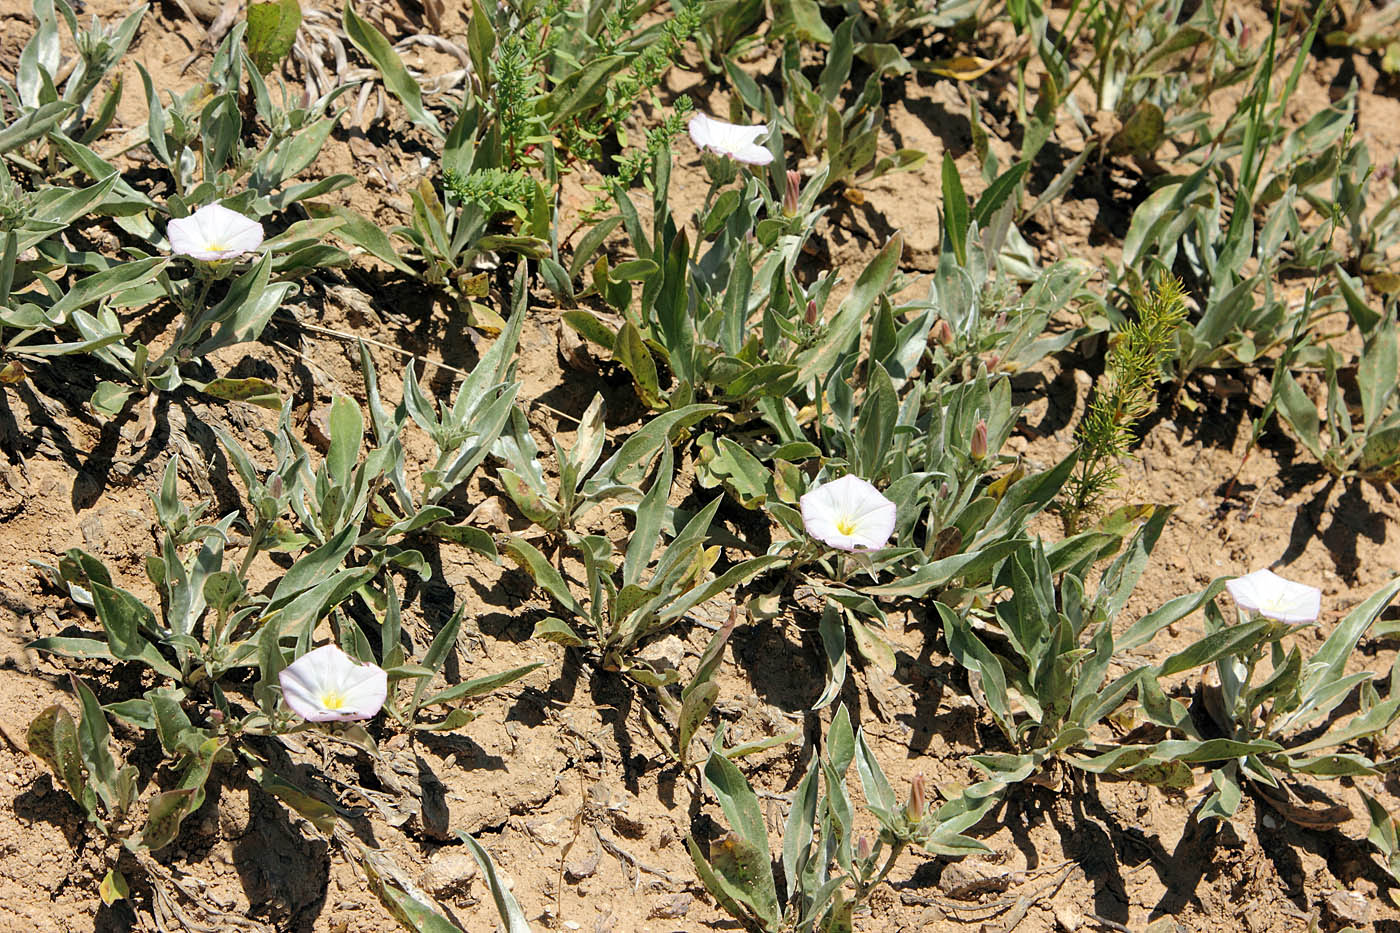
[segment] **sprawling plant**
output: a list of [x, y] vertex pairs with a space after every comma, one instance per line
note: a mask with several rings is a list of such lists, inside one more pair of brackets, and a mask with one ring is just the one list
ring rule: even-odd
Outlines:
[[843, 102], [843, 88], [854, 81], [853, 70], [857, 43], [853, 35], [860, 18], [850, 17], [828, 35], [823, 67], [815, 87], [803, 71], [802, 42], [784, 42], [781, 72], [783, 87], [779, 102], [732, 60], [726, 59], [726, 71], [743, 104], [797, 139], [806, 155], [820, 159], [819, 192], [835, 186], [854, 187], [894, 171], [915, 168], [925, 155], [914, 149], [899, 149], [887, 155], [878, 155], [877, 144], [885, 122], [881, 83], [886, 63], [868, 73], [851, 100]]
[[[571, 646], [590, 646], [603, 670], [619, 671], [647, 686], [664, 686], [679, 681], [675, 670], [659, 670], [636, 656], [636, 649], [649, 637], [677, 623], [692, 608], [747, 581], [781, 559], [770, 555], [745, 559], [712, 576], [721, 549], [710, 542], [710, 527], [722, 499], [717, 498], [690, 516], [667, 505], [673, 489], [674, 455], [662, 432], [659, 462], [650, 488], [635, 502], [635, 526], [619, 567], [612, 542], [603, 535], [566, 532], [564, 539], [584, 567], [586, 598], [576, 597], [563, 575], [525, 538], [511, 537], [504, 548], [570, 616], [568, 620], [550, 617], [536, 625], [535, 636]], [[670, 541], [657, 551], [664, 529], [674, 528]], [[654, 452], [640, 462], [648, 465]]]
[[[1335, 272], [1351, 321], [1361, 333], [1363, 343], [1355, 359], [1347, 359], [1330, 341], [1322, 349], [1320, 381], [1325, 392], [1321, 414], [1292, 371], [1295, 361], [1306, 356], [1311, 340], [1305, 336], [1287, 349], [1273, 375], [1271, 406], [1306, 450], [1332, 474], [1339, 477], [1358, 477], [1378, 482], [1393, 482], [1400, 478], [1400, 389], [1396, 388], [1400, 372], [1400, 335], [1390, 308], [1378, 313], [1366, 304], [1360, 284], [1338, 268]], [[1352, 388], [1343, 377], [1344, 370], [1354, 373], [1354, 390], [1359, 396], [1359, 410], [1348, 398]]]
[[[1358, 744], [1387, 730], [1400, 716], [1400, 694], [1394, 668], [1384, 698], [1372, 683], [1375, 672], [1346, 670], [1358, 642], [1400, 591], [1400, 579], [1387, 583], [1342, 618], [1316, 651], [1307, 656], [1292, 635], [1316, 623], [1316, 596], [1309, 607], [1285, 591], [1299, 586], [1272, 577], [1261, 584], [1263, 599], [1248, 602], [1237, 592], [1240, 620], [1230, 624], [1213, 603], [1206, 606], [1206, 634], [1200, 641], [1163, 661], [1140, 685], [1140, 702], [1147, 719], [1192, 742], [1239, 742], [1242, 750], [1210, 773], [1211, 787], [1200, 813], [1221, 820], [1233, 816], [1247, 788], [1276, 803], [1280, 812], [1307, 820], [1308, 807], [1293, 804], [1288, 785], [1300, 777], [1353, 777], [1378, 774], [1391, 767], [1390, 759], [1377, 760]], [[1212, 666], [1219, 684], [1204, 684], [1202, 693], [1210, 724], [1198, 725], [1184, 705], [1163, 693], [1158, 681], [1204, 665]], [[1224, 739], [1208, 738], [1207, 728], [1220, 732]], [[1342, 706], [1354, 695], [1355, 707]]]
[[1114, 620], [1130, 598], [1172, 509], [1153, 509], [1120, 554], [1101, 574], [1097, 591], [1089, 598], [1083, 580], [1093, 563], [1118, 544], [1111, 536], [1079, 536], [1049, 548], [1039, 541], [1020, 550], [1001, 565], [997, 578], [998, 599], [987, 618], [975, 610], [961, 613], [937, 604], [950, 654], [970, 672], [976, 691], [1012, 751], [973, 756], [992, 780], [1010, 783], [1030, 778], [1057, 764], [1070, 769], [1179, 788], [1191, 785], [1190, 762], [1226, 760], [1274, 749], [1274, 744], [1242, 738], [1209, 739], [1193, 733], [1186, 741], [1166, 740], [1151, 744], [1124, 744], [1113, 739], [1100, 724], [1137, 692], [1147, 690], [1158, 671], [1140, 665], [1109, 681], [1109, 666], [1125, 652], [1150, 642], [1158, 632], [1209, 602], [1223, 588], [1220, 580], [1201, 592], [1173, 599], [1115, 636]]
[[[56, 3], [79, 48], [79, 61], [57, 88], [59, 41], [55, 4], [46, 0], [35, 5], [38, 28], [21, 57], [17, 89], [8, 89], [19, 114], [0, 141], [13, 166], [0, 180], [5, 247], [0, 285], [5, 300], [0, 320], [12, 378], [19, 360], [87, 352], [122, 376], [123, 382], [101, 382], [91, 401], [96, 411], [117, 414], [133, 392], [170, 391], [186, 383], [222, 398], [247, 398], [251, 385], [193, 381], [181, 364], [233, 344], [255, 339], [293, 287], [286, 279], [322, 267], [346, 264], [347, 254], [320, 241], [335, 222], [300, 221], [263, 243], [260, 225], [256, 242], [239, 249], [193, 250], [166, 231], [212, 209], [242, 216], [248, 225], [311, 198], [343, 188], [354, 180], [344, 173], [297, 185], [291, 181], [313, 163], [339, 115], [329, 112], [336, 95], [294, 106], [284, 86], [279, 105], [242, 49], [243, 23], [234, 29], [216, 52], [209, 81], [163, 102], [149, 75], [142, 71], [149, 113], [144, 135], [125, 145], [147, 145], [170, 188], [163, 198], [122, 176], [114, 161], [122, 150], [100, 154], [91, 146], [111, 124], [122, 85], [116, 81], [93, 114], [89, 109], [93, 93], [122, 57], [145, 11], [143, 6], [110, 32], [97, 23], [81, 31], [67, 2]], [[129, 338], [119, 310], [143, 308], [165, 301], [180, 311], [175, 337], [158, 352]], [[74, 245], [73, 234], [87, 235], [94, 222], [113, 224], [127, 240], [125, 262]], [[247, 143], [254, 129], [245, 112], [268, 132], [256, 147]], [[263, 383], [254, 394], [272, 400], [276, 388]], [[84, 175], [92, 184], [72, 187]], [[34, 261], [16, 262], [33, 250]]]
[[811, 206], [818, 192], [812, 183], [789, 194], [786, 177], [772, 190], [759, 178], [739, 171], [727, 157], [712, 159], [713, 184], [695, 234], [677, 225], [669, 203], [671, 153], [665, 146], [657, 154], [650, 179], [653, 191], [650, 233], [624, 189], [614, 188], [614, 197], [629, 244], [637, 258], [613, 267], [603, 256], [592, 267], [592, 289], [623, 322], [613, 326], [603, 314], [581, 309], [566, 313], [564, 320], [584, 337], [608, 351], [631, 373], [642, 401], [655, 408], [680, 407], [696, 400], [734, 403], [739, 410], [791, 422], [786, 399], [827, 374], [837, 353], [857, 338], [866, 316], [893, 278], [901, 246], [897, 237], [874, 258], [829, 322], [821, 319], [835, 279], [826, 275], [804, 288], [794, 267], [819, 211]]
[[[929, 808], [922, 776], [915, 778], [909, 801], [902, 806], [861, 731], [853, 729], [844, 705], [834, 715], [821, 753], [813, 751], [810, 764], [796, 788], [781, 842], [780, 874], [775, 874], [766, 824], [756, 794], [718, 741], [703, 769], [704, 783], [717, 800], [729, 824], [729, 832], [709, 844], [707, 853], [693, 836], [686, 838], [691, 856], [703, 884], [720, 905], [747, 930], [757, 933], [810, 933], [851, 928], [852, 917], [893, 868], [900, 854], [912, 844], [934, 855], [959, 856], [988, 850], [965, 833], [1000, 799], [994, 788], [976, 784], [938, 808]], [[881, 828], [875, 841], [855, 835], [855, 810], [845, 783], [854, 760], [867, 804]]]

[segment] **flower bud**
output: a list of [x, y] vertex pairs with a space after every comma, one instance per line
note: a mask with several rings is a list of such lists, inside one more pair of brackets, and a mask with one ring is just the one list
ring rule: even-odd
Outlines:
[[980, 461], [986, 458], [988, 454], [988, 428], [985, 419], [980, 419], [975, 427], [971, 440], [969, 454], [973, 460]]
[[1007, 312], [1003, 311], [998, 314], [994, 320], [994, 327], [997, 331], [1003, 329], [1007, 325], [1008, 319]]
[[939, 319], [934, 326], [932, 332], [932, 336], [936, 344], [943, 346], [950, 346], [954, 341], [954, 334], [950, 325], [945, 319]]
[[995, 372], [1000, 365], [1002, 359], [999, 353], [992, 352], [986, 357], [985, 362], [987, 368], [989, 372]]
[[816, 325], [818, 318], [818, 310], [815, 300], [809, 300], [807, 304], [804, 320], [807, 325]]
[[871, 857], [873, 849], [872, 844], [868, 836], [862, 835], [857, 839], [855, 855], [857, 859], [863, 861], [867, 860]]
[[267, 491], [269, 495], [275, 499], [280, 499], [283, 495], [285, 487], [283, 479], [280, 474], [273, 474], [267, 485]]
[[799, 200], [801, 176], [796, 170], [787, 170], [786, 175], [786, 184], [783, 201], [783, 211], [790, 216], [795, 216], [799, 210]]
[[922, 820], [927, 804], [925, 778], [923, 774], [916, 774], [911, 781], [911, 794], [906, 809], [906, 816], [911, 823], [916, 823]]
[[217, 708], [210, 711], [210, 719], [213, 724], [217, 726], [222, 724], [225, 717], [223, 711]]

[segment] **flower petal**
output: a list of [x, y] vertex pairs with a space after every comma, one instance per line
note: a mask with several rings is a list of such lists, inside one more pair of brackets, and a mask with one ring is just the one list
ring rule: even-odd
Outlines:
[[1318, 588], [1285, 579], [1267, 569], [1262, 569], [1227, 582], [1227, 591], [1240, 609], [1273, 619], [1291, 623], [1303, 623], [1315, 621], [1320, 614], [1322, 592]]
[[264, 233], [261, 223], [217, 203], [211, 203], [200, 208], [186, 217], [171, 220], [166, 229], [172, 253], [203, 261], [215, 261], [242, 255], [257, 249], [263, 241]]
[[[310, 722], [345, 721], [372, 718], [382, 706], [387, 696], [387, 672], [373, 664], [359, 664], [338, 647], [332, 644], [315, 649], [299, 658], [280, 673], [279, 679], [287, 705], [298, 715]], [[331, 705], [326, 704], [328, 696], [335, 699]]]
[[896, 521], [896, 507], [871, 484], [855, 475], [847, 475], [812, 489], [801, 498], [800, 505], [805, 527], [808, 533], [829, 546], [842, 550], [875, 549], [885, 546], [894, 529]]
[[748, 164], [767, 164], [774, 160], [772, 153], [756, 142], [758, 138], [766, 134], [769, 128], [766, 124], [748, 125], [734, 124], [712, 118], [698, 111], [691, 119], [688, 125], [690, 136], [698, 148], [710, 150]]
[[167, 227], [167, 235], [173, 253], [187, 255], [202, 248], [204, 240], [199, 230], [199, 223], [191, 216], [171, 220]]
[[711, 125], [714, 121], [702, 112], [696, 112], [688, 123], [689, 134], [696, 146], [700, 148], [705, 148], [712, 145], [713, 135], [711, 129]]
[[856, 523], [856, 527], [851, 537], [854, 544], [866, 549], [877, 549], [885, 546], [893, 532], [896, 524], [896, 508], [893, 502], [886, 501], [885, 504], [869, 511]]
[[342, 710], [350, 719], [369, 719], [376, 715], [387, 699], [387, 672], [375, 665], [361, 665], [358, 680], [344, 688], [341, 695], [343, 705]]
[[747, 164], [766, 165], [772, 162], [774, 157], [771, 151], [754, 143], [737, 149], [730, 154], [737, 160]]

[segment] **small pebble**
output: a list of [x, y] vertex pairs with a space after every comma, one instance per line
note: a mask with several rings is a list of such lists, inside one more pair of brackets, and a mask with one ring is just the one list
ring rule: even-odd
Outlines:
[[1331, 916], [1340, 922], [1355, 925], [1365, 924], [1369, 921], [1371, 910], [1370, 903], [1358, 893], [1351, 891], [1334, 891], [1325, 898], [1325, 904]]

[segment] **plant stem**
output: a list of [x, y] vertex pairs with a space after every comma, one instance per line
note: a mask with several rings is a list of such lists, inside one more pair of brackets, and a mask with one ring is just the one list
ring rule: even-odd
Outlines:
[[259, 550], [266, 533], [268, 524], [260, 519], [252, 530], [248, 547], [239, 567], [238, 578], [246, 587], [247, 574], [252, 562]]

